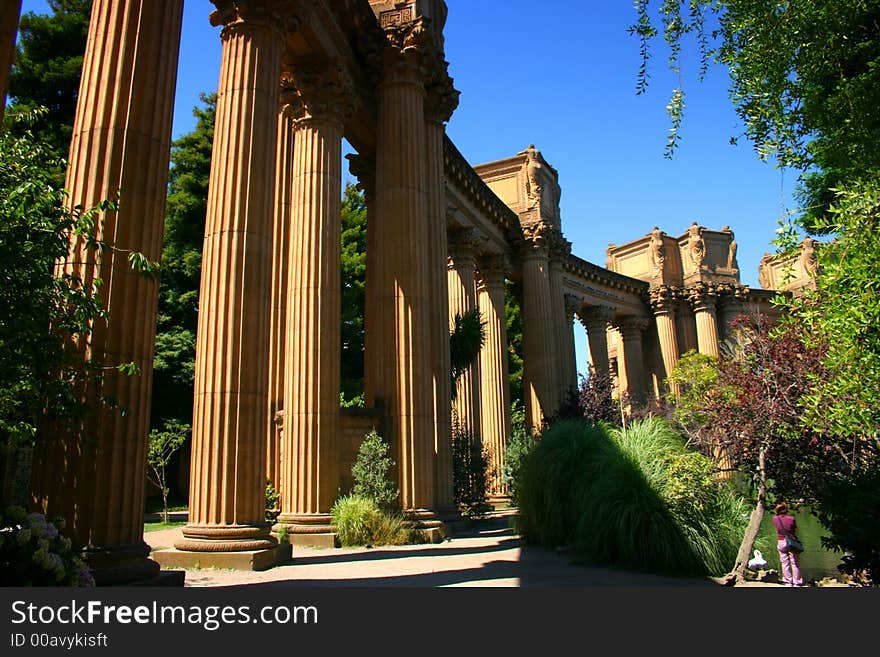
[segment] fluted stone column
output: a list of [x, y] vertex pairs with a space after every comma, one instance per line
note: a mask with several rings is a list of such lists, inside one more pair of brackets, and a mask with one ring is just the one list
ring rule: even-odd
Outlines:
[[[466, 313], [479, 308], [478, 303], [475, 273], [476, 261], [476, 242], [472, 229], [462, 229], [449, 233], [449, 253], [447, 282], [449, 303], [448, 322], [450, 332], [454, 327], [454, 320], [456, 315], [462, 316]], [[481, 436], [480, 418], [480, 395], [479, 391], [480, 373], [480, 364], [479, 360], [463, 372], [456, 383], [456, 395], [453, 403], [454, 415], [460, 429], [476, 440]]]
[[268, 425], [268, 378], [275, 170], [277, 147], [280, 65], [284, 21], [290, 16], [281, 2], [222, 2], [211, 16], [212, 25], [222, 25], [222, 55], [204, 245], [195, 373], [195, 395], [189, 521], [175, 547], [183, 551], [222, 552], [267, 549], [276, 544], [264, 519], [266, 458], [265, 437]]
[[[275, 182], [275, 194], [272, 249], [271, 312], [269, 346], [269, 379], [268, 420], [266, 447], [266, 478], [279, 493], [283, 490], [281, 462], [282, 458], [280, 434], [283, 430], [283, 416], [278, 415], [284, 410], [284, 375], [289, 255], [289, 236], [291, 216], [291, 194], [294, 147], [294, 127], [289, 112], [285, 108], [279, 111]], [[282, 423], [280, 432], [278, 420]]]
[[610, 307], [602, 306], [584, 306], [580, 312], [580, 320], [587, 332], [591, 362], [596, 373], [607, 376], [611, 375], [610, 365], [608, 353], [608, 340], [607, 335], [608, 325], [614, 315]]
[[682, 354], [688, 351], [697, 350], [698, 346], [695, 321], [693, 311], [686, 298], [682, 297], [676, 304], [676, 321], [677, 335], [679, 346], [679, 352]]
[[523, 336], [524, 393], [526, 408], [526, 419], [530, 427], [540, 430], [545, 419], [556, 412], [559, 402], [556, 348], [557, 326], [554, 320], [554, 307], [550, 288], [549, 261], [545, 233], [549, 229], [540, 225], [524, 227], [525, 241], [522, 257], [523, 301], [522, 313]]
[[426, 174], [427, 156], [424, 107], [425, 93], [419, 67], [419, 47], [411, 47], [404, 56], [393, 45], [386, 54], [383, 80], [378, 89], [379, 98], [376, 164], [376, 257], [382, 264], [378, 276], [378, 310], [383, 316], [379, 324], [384, 342], [381, 374], [376, 380], [375, 399], [385, 412], [385, 425], [398, 463], [401, 504], [413, 520], [422, 521], [423, 526], [440, 526], [431, 509], [434, 505], [434, 392], [429, 324], [433, 315], [430, 307], [431, 287], [428, 269], [428, 241], [430, 233], [427, 219]]
[[490, 495], [499, 501], [507, 494], [501, 478], [505, 452], [511, 431], [510, 400], [504, 281], [505, 277], [505, 264], [502, 256], [493, 255], [481, 257], [478, 275], [479, 306], [481, 315], [486, 324], [486, 341], [480, 353], [481, 436], [483, 446], [489, 451], [490, 465], [493, 475], [490, 481]]
[[720, 316], [720, 324], [719, 328], [721, 341], [726, 341], [732, 339], [732, 333], [730, 325], [734, 320], [745, 312], [745, 299], [748, 293], [748, 289], [742, 286], [738, 286], [728, 289], [719, 306]]
[[430, 89], [426, 110], [426, 179], [428, 230], [428, 273], [430, 284], [430, 308], [432, 315], [429, 324], [429, 334], [433, 391], [434, 442], [435, 464], [435, 508], [444, 517], [456, 517], [453, 492], [451, 433], [451, 372], [448, 329], [449, 302], [446, 267], [448, 249], [445, 188], [444, 153], [445, 122], [449, 119], [457, 102], [457, 92], [452, 91], [450, 84], [437, 84]]
[[292, 182], [292, 204], [285, 377], [285, 412], [284, 451], [291, 456], [282, 464], [284, 481], [289, 482], [281, 494], [281, 512], [275, 528], [286, 527], [295, 545], [298, 535], [332, 534], [330, 509], [339, 493], [338, 443], [339, 425], [341, 290], [341, 142], [344, 123], [352, 108], [352, 86], [341, 65], [330, 63], [309, 63], [295, 67], [293, 74], [297, 92], [291, 111], [295, 128]]
[[[82, 278], [87, 286], [100, 276], [103, 282], [100, 294], [109, 314], [108, 322], [96, 321], [85, 342], [86, 356], [106, 366], [104, 383], [86, 387], [80, 393], [89, 410], [81, 426], [65, 431], [53, 430], [52, 440], [43, 441], [35, 452], [32, 491], [35, 503], [50, 516], [60, 515], [68, 521], [64, 532], [81, 548], [99, 584], [128, 582], [157, 574], [159, 565], [148, 559], [149, 549], [143, 540], [144, 473], [146, 466], [146, 439], [149, 429], [153, 356], [156, 324], [157, 282], [134, 272], [127, 259], [128, 251], [138, 251], [158, 262], [161, 252], [173, 106], [182, 15], [182, 0], [159, 4], [142, 0], [96, 0], [92, 12], [70, 154], [66, 185], [70, 192], [70, 204], [90, 208], [122, 191], [118, 213], [106, 212], [97, 237], [116, 248], [96, 254], [80, 241], [72, 245], [68, 260], [58, 266]], [[112, 367], [130, 361], [140, 366], [140, 375], [124, 376]], [[105, 394], [113, 397], [126, 414], [101, 402]]]
[[638, 403], [644, 402], [646, 397], [643, 345], [643, 334], [649, 323], [647, 319], [639, 316], [627, 316], [622, 318], [618, 326], [623, 343], [626, 386], [625, 391], [633, 402]]
[[578, 378], [574, 331], [574, 317], [577, 310], [583, 303], [572, 295], [566, 294], [564, 298], [564, 321], [560, 335], [560, 368], [562, 379], [561, 391], [567, 396], [578, 390]]
[[716, 314], [716, 295], [713, 288], [701, 285], [689, 291], [689, 300], [693, 308], [695, 319], [699, 353], [715, 356], [719, 356], [719, 338]]
[[652, 291], [651, 301], [665, 373], [666, 378], [670, 375], [678, 362], [678, 342], [676, 328], [676, 297], [671, 289], [664, 287]]
[[384, 314], [380, 308], [379, 283], [383, 266], [380, 249], [377, 243], [377, 226], [379, 221], [376, 215], [375, 184], [375, 153], [347, 154], [350, 173], [358, 179], [358, 189], [363, 193], [367, 215], [364, 329], [364, 394], [366, 408], [376, 407], [376, 397], [383, 368], [383, 355], [388, 346], [384, 338], [385, 333], [382, 325]]
[[9, 78], [15, 50], [15, 43], [21, 9], [21, 0], [4, 0], [0, 12], [0, 126], [2, 122], [5, 108], [5, 102], [8, 90]]
[[554, 352], [556, 360], [555, 366], [557, 374], [558, 399], [561, 403], [568, 394], [570, 386], [573, 385], [570, 372], [573, 368], [569, 362], [568, 344], [572, 339], [565, 334], [571, 332], [571, 325], [566, 323], [566, 306], [562, 277], [562, 268], [561, 259], [565, 255], [559, 248], [553, 248], [548, 262], [551, 302], [551, 309], [555, 335], [555, 348]]

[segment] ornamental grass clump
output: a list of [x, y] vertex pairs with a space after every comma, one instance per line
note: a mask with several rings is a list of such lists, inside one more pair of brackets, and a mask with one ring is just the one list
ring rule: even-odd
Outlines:
[[340, 542], [344, 547], [370, 545], [400, 545], [413, 542], [413, 536], [403, 517], [397, 513], [383, 511], [373, 499], [355, 494], [340, 497], [334, 504], [331, 510], [333, 521]]
[[572, 546], [577, 557], [589, 563], [671, 574], [703, 575], [725, 573], [734, 562], [744, 526], [742, 501], [727, 487], [714, 479], [712, 462], [686, 447], [684, 442], [663, 419], [649, 418], [622, 429], [573, 421], [559, 423], [544, 432], [540, 442], [524, 461], [519, 482], [520, 513], [519, 528], [527, 541], [549, 547]]

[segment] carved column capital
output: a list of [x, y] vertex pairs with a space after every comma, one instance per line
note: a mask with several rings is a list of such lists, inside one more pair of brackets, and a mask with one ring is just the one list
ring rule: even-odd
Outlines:
[[600, 305], [598, 306], [583, 306], [577, 311], [581, 322], [589, 334], [593, 334], [597, 331], [605, 332], [614, 315], [613, 310], [607, 306]]
[[570, 293], [564, 293], [563, 298], [565, 312], [567, 321], [570, 323], [583, 305], [583, 298]]
[[503, 287], [505, 278], [511, 272], [511, 266], [510, 261], [506, 254], [500, 253], [483, 253], [478, 256], [477, 261], [477, 279], [478, 289], [483, 290], [489, 290], [495, 287]]
[[541, 221], [522, 226], [523, 240], [518, 244], [524, 257], [534, 256], [549, 257], [552, 249], [556, 246], [557, 235], [555, 229], [547, 223]]
[[686, 289], [685, 294], [688, 301], [695, 312], [710, 310], [714, 310], [718, 296], [716, 286], [699, 283]]
[[341, 128], [355, 110], [357, 99], [353, 82], [341, 62], [326, 60], [302, 60], [291, 63], [290, 70], [283, 74], [281, 102], [283, 110], [296, 124], [308, 121], [329, 121]]
[[674, 314], [676, 306], [681, 296], [681, 290], [674, 287], [664, 285], [651, 290], [649, 300], [655, 315], [666, 314]]
[[282, 34], [292, 31], [296, 31], [300, 28], [303, 12], [302, 0], [210, 0], [217, 7], [210, 15], [209, 19], [212, 26], [224, 26], [221, 38], [225, 38], [228, 30], [234, 30], [246, 27], [258, 27], [272, 29]]
[[647, 317], [636, 315], [622, 316], [616, 323], [616, 326], [620, 331], [625, 342], [642, 339], [642, 335], [649, 325], [650, 321]]
[[464, 262], [475, 263], [476, 256], [483, 244], [484, 240], [474, 228], [468, 227], [455, 227], [448, 229], [447, 235], [449, 255], [455, 267]]

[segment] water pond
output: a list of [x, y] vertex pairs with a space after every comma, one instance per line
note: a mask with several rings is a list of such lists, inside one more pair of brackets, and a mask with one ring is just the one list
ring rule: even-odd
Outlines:
[[[839, 573], [836, 566], [840, 563], [841, 554], [823, 548], [820, 541], [821, 536], [828, 535], [826, 531], [807, 507], [803, 507], [794, 514], [798, 528], [797, 535], [804, 544], [805, 550], [800, 556], [799, 564], [805, 583], [815, 582], [825, 577], [837, 577]], [[776, 546], [776, 531], [771, 519], [774, 514], [767, 512], [764, 517], [756, 545], [768, 562], [767, 568], [775, 569], [781, 573], [781, 567]]]

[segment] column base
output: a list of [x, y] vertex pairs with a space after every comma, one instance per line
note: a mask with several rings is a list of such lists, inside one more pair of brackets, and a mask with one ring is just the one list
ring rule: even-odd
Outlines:
[[442, 505], [435, 508], [435, 512], [438, 519], [442, 522], [445, 536], [450, 537], [466, 531], [470, 526], [470, 521], [466, 517], [462, 516], [457, 507], [453, 505]]
[[503, 510], [512, 508], [512, 499], [510, 495], [505, 493], [491, 493], [488, 497], [488, 504], [493, 507], [494, 510]]
[[159, 575], [161, 566], [150, 558], [150, 548], [146, 543], [142, 542], [137, 544], [105, 547], [89, 547], [82, 550], [81, 557], [89, 568], [97, 586], [107, 586], [126, 585], [145, 580], [153, 579]]
[[433, 510], [425, 509], [412, 509], [404, 511], [405, 521], [407, 526], [418, 534], [423, 542], [428, 543], [438, 543], [443, 541], [446, 536], [444, 524]]
[[195, 551], [175, 549], [163, 549], [152, 552], [152, 556], [163, 568], [190, 569], [217, 568], [250, 571], [262, 571], [289, 562], [292, 555], [292, 546], [288, 544], [280, 544], [269, 548], [254, 550], [228, 551]]
[[221, 552], [241, 552], [270, 549], [275, 547], [278, 543], [276, 539], [270, 535], [270, 525], [187, 525], [183, 530], [183, 537], [174, 543], [176, 550], [202, 553]]
[[292, 545], [300, 547], [325, 548], [339, 547], [339, 540], [332, 522], [332, 516], [326, 513], [302, 514], [282, 513], [277, 519], [271, 530], [276, 536], [285, 531], [287, 535], [287, 541]]

